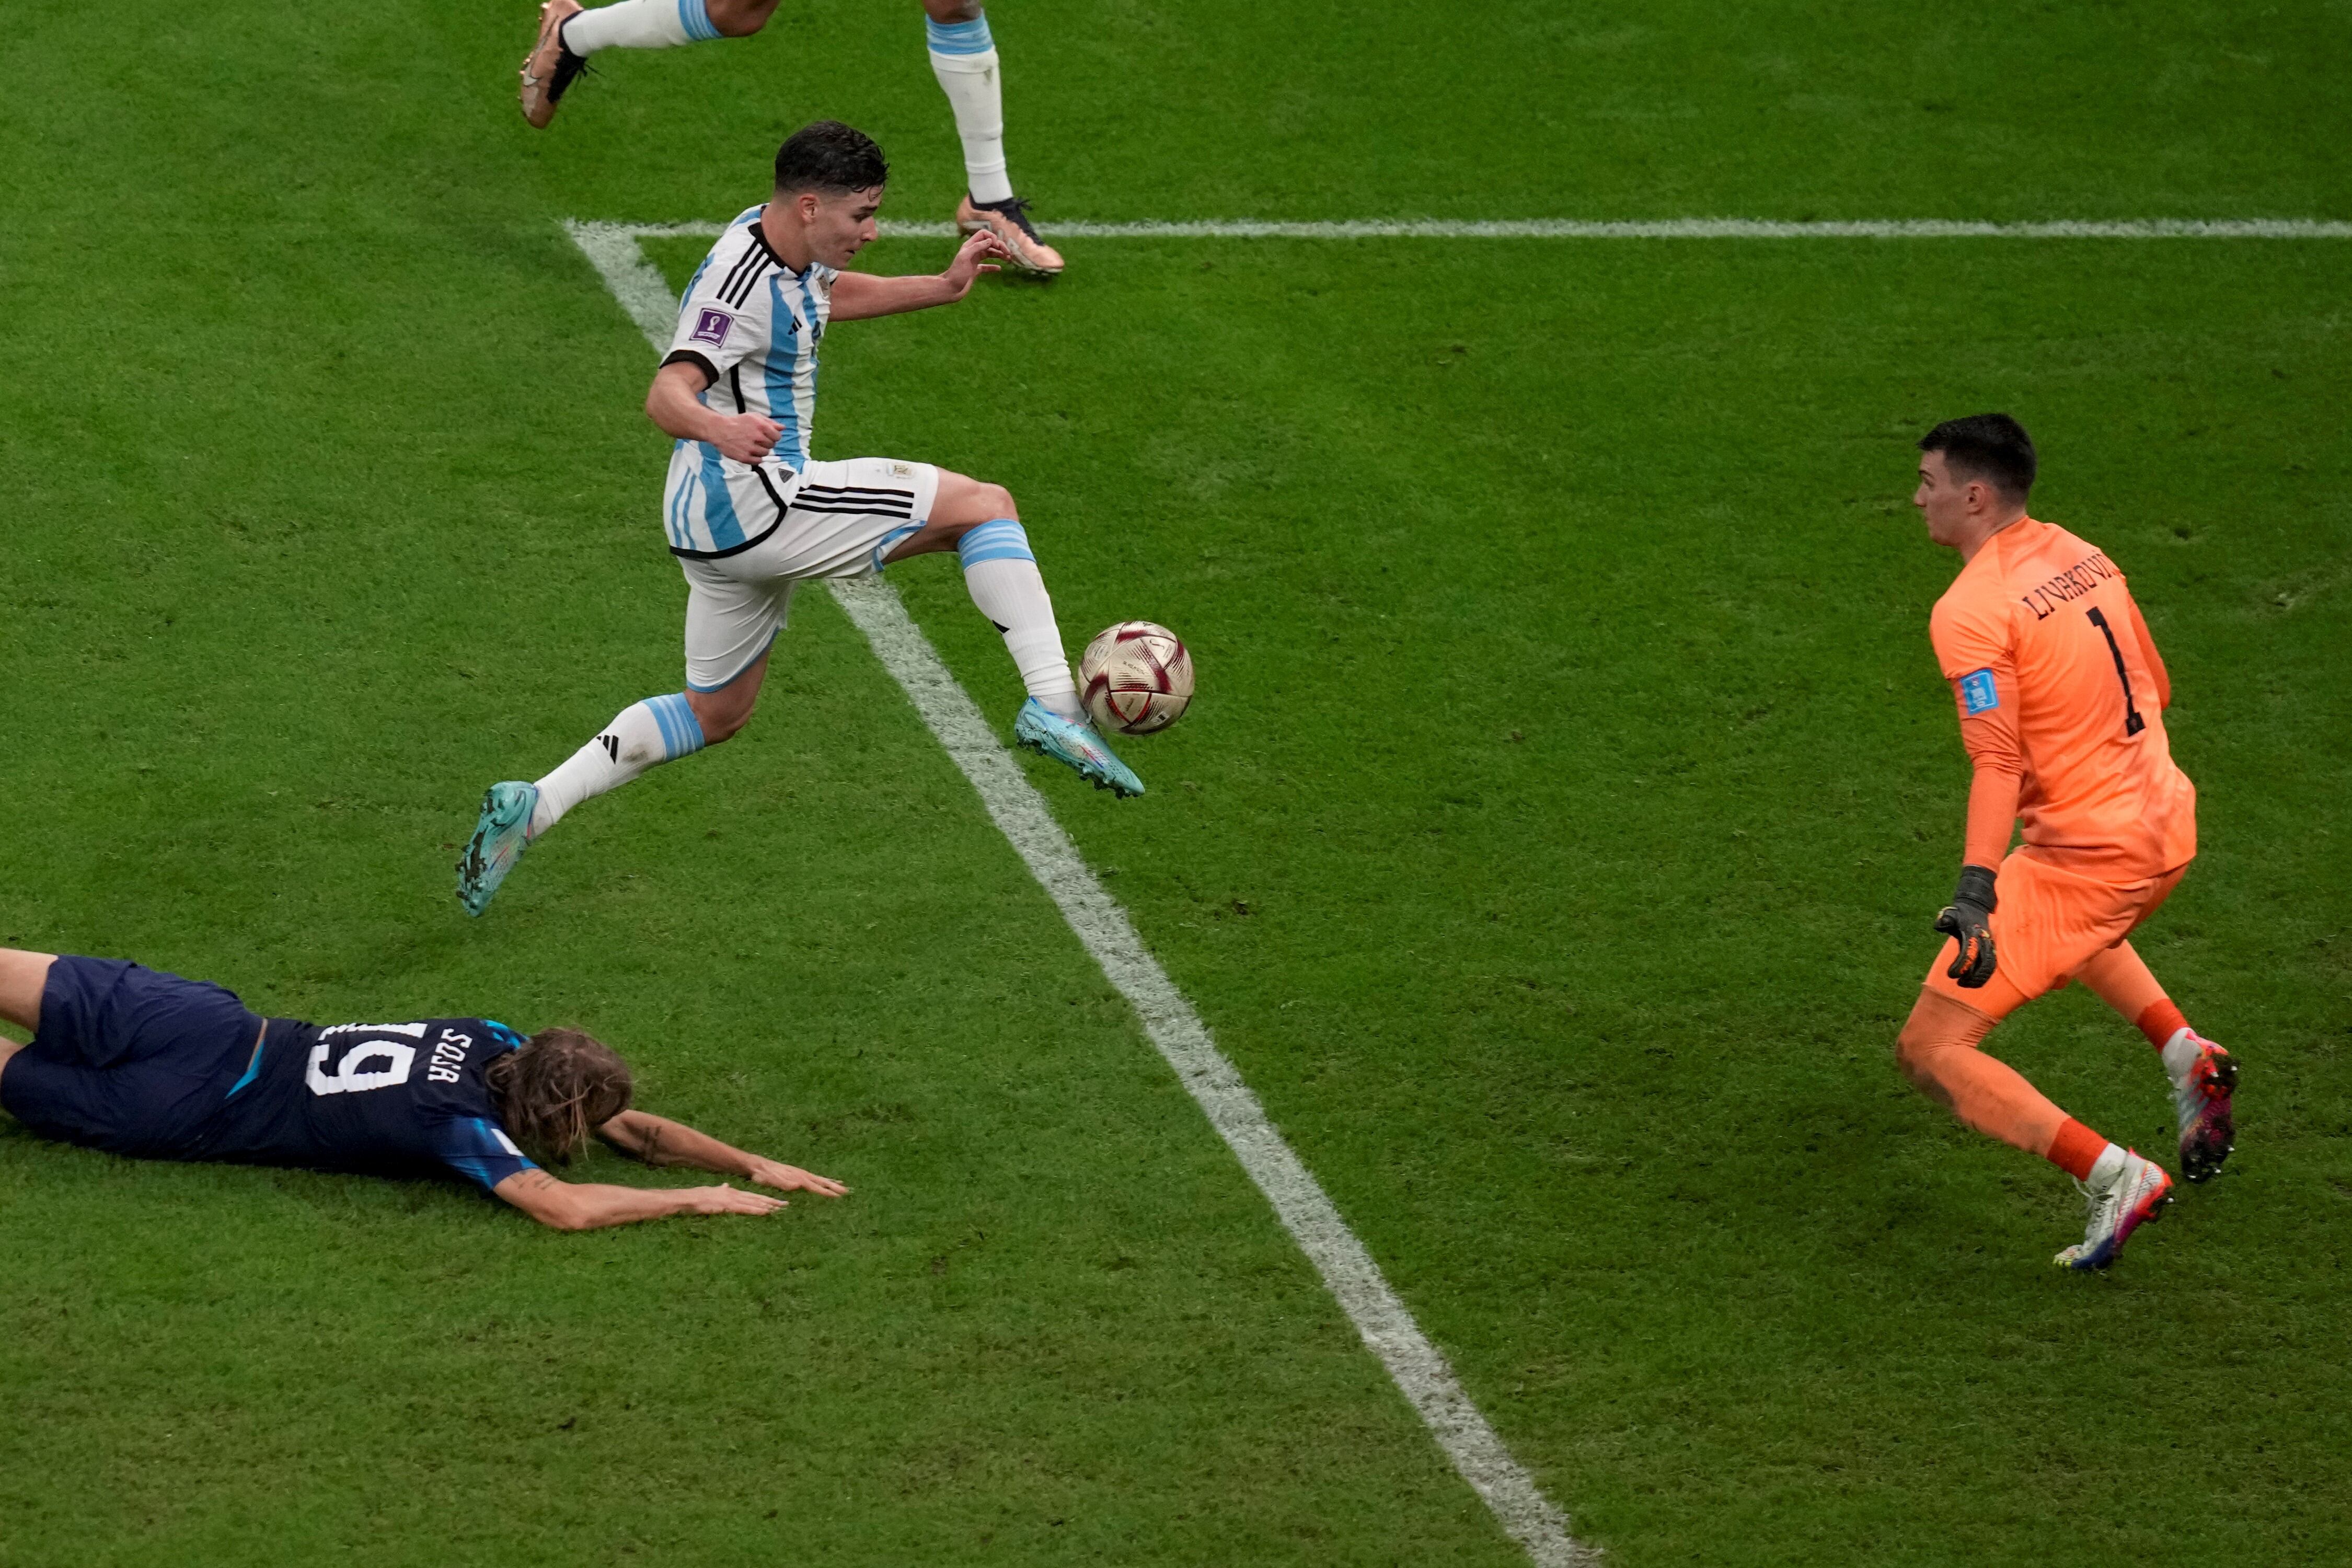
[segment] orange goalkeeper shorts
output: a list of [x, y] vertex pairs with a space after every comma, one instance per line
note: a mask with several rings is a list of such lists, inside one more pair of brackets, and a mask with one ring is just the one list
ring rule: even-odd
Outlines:
[[1945, 973], [1957, 954], [1957, 942], [1948, 939], [1927, 974], [1927, 987], [1996, 1016], [2063, 986], [2098, 952], [2124, 940], [2164, 902], [2186, 871], [2185, 865], [2148, 880], [2129, 884], [2108, 883], [2059, 868], [2026, 846], [2011, 852], [2000, 868], [1996, 886], [1998, 904], [1990, 919], [1997, 965], [1994, 979], [1983, 989], [1965, 990]]

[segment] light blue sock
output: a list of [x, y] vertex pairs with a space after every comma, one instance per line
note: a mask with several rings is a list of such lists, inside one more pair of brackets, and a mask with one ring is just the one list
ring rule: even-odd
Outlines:
[[932, 53], [943, 55], [977, 55], [990, 51], [994, 46], [984, 13], [968, 21], [944, 23], [926, 17], [926, 29], [929, 47]]

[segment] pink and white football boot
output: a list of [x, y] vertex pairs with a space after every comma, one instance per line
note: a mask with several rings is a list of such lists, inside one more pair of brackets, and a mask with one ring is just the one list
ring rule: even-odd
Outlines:
[[2168, 1058], [2189, 1057], [2182, 1071], [2171, 1073], [2179, 1132], [2179, 1154], [2184, 1178], [2198, 1184], [2216, 1175], [2233, 1148], [2232, 1097], [2238, 1076], [2238, 1063], [2229, 1051], [2189, 1029], [2166, 1048]]
[[2114, 1262], [2135, 1230], [2142, 1224], [2155, 1221], [2170, 1200], [2173, 1180], [2160, 1167], [2126, 1150], [2123, 1169], [2105, 1190], [2094, 1190], [2087, 1182], [2076, 1183], [2088, 1203], [2089, 1215], [2084, 1241], [2060, 1251], [2053, 1260], [2058, 1267], [2079, 1270], [2103, 1269]]

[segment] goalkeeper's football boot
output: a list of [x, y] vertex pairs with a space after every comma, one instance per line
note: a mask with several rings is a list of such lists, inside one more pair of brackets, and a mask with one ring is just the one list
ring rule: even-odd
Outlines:
[[1111, 751], [1090, 724], [1062, 720], [1033, 696], [1024, 704], [1015, 720], [1014, 733], [1019, 744], [1066, 764], [1097, 787], [1109, 789], [1121, 799], [1145, 794], [1143, 783]]
[[551, 123], [562, 97], [587, 65], [585, 57], [572, 52], [562, 44], [562, 25], [583, 9], [580, 0], [546, 0], [541, 8], [538, 37], [521, 67], [520, 101], [524, 119], [534, 128], [544, 128]]
[[2197, 1055], [2184, 1076], [2174, 1081], [2174, 1097], [2179, 1130], [2179, 1152], [2183, 1176], [2191, 1183], [2202, 1183], [2216, 1174], [2233, 1148], [2232, 1096], [2238, 1075], [2238, 1064], [2228, 1050], [2191, 1032], [2187, 1040]]
[[1044, 242], [1028, 213], [1027, 200], [1015, 196], [998, 202], [976, 203], [968, 193], [961, 199], [955, 217], [960, 230], [967, 236], [987, 229], [992, 230], [1008, 253], [1008, 262], [1014, 270], [1034, 277], [1048, 279], [1061, 275], [1066, 264], [1059, 252]]
[[2058, 1252], [2053, 1262], [2061, 1267], [2080, 1270], [2104, 1269], [2116, 1260], [2129, 1237], [2140, 1225], [2155, 1221], [2170, 1200], [2173, 1182], [2158, 1165], [2127, 1151], [2123, 1171], [2104, 1192], [2094, 1191], [2087, 1183], [2077, 1182], [2089, 1207], [2085, 1240]]
[[493, 784], [485, 794], [478, 824], [457, 865], [457, 895], [469, 915], [479, 917], [529, 843], [529, 830], [539, 797], [538, 786], [530, 783], [504, 782]]

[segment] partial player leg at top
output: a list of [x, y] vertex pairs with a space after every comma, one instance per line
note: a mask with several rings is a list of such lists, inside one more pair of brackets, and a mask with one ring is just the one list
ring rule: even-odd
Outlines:
[[1028, 201], [1017, 195], [1009, 174], [1004, 142], [1001, 62], [985, 13], [979, 0], [922, 0], [929, 57], [934, 74], [953, 111], [967, 171], [967, 192], [959, 204], [956, 219], [963, 234], [991, 229], [1004, 246], [1013, 268], [1034, 278], [1052, 279], [1066, 268], [1062, 254], [1044, 242], [1030, 215]]
[[537, 36], [522, 67], [520, 102], [524, 117], [535, 129], [549, 126], [563, 96], [584, 69], [590, 56], [607, 47], [660, 48], [759, 33], [777, 7], [778, 0], [625, 0], [590, 11], [575, 0], [546, 0], [541, 8]]
[[[1005, 148], [1001, 58], [980, 0], [923, 0], [929, 60], [953, 114], [967, 171], [967, 191], [957, 205], [956, 221], [966, 235], [988, 228], [1003, 243], [1013, 269], [1040, 279], [1057, 277], [1066, 265], [1059, 251], [1043, 241], [1024, 198], [1017, 195], [1009, 174]], [[526, 121], [538, 129], [550, 126], [561, 102], [595, 52], [613, 47], [658, 48], [750, 36], [764, 28], [778, 0], [631, 0], [587, 10], [576, 0], [547, 0], [541, 7], [537, 34], [521, 68], [520, 104]]]

